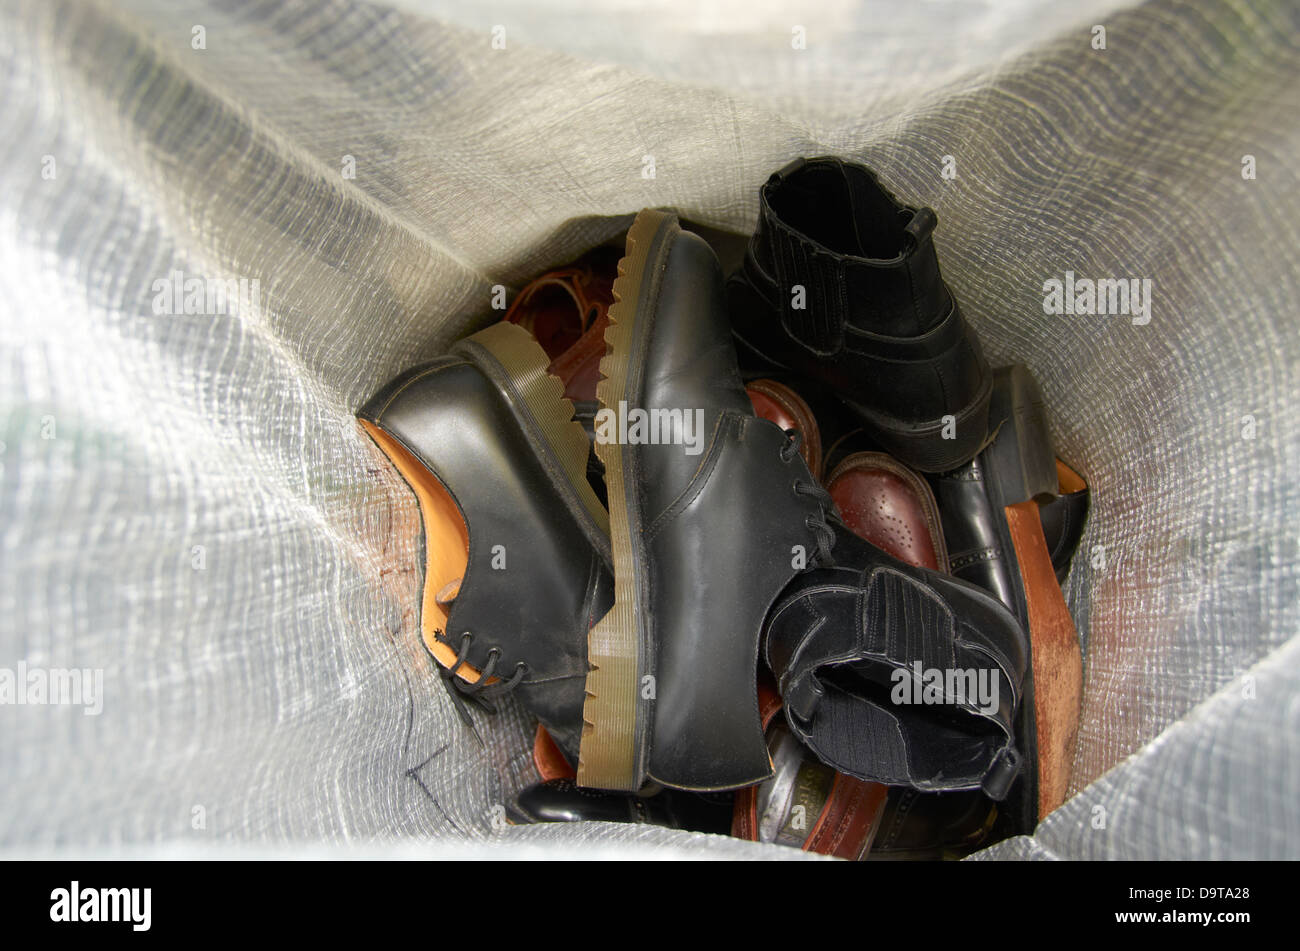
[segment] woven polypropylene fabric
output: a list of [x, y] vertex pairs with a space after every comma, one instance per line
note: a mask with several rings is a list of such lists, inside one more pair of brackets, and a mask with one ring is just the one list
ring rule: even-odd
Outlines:
[[[514, 705], [468, 729], [457, 719], [415, 631], [420, 520], [410, 491], [352, 421], [357, 405], [388, 378], [493, 318], [492, 295], [620, 233], [641, 206], [666, 206], [711, 227], [746, 233], [756, 220], [758, 184], [794, 156], [834, 153], [868, 162], [901, 198], [937, 209], [940, 261], [993, 363], [1026, 362], [1045, 390], [1059, 451], [1092, 482], [1095, 508], [1066, 594], [1086, 639], [1084, 708], [1071, 800], [1029, 838], [995, 848], [992, 857], [1300, 855], [1297, 482], [1300, 259], [1300, 9], [1290, 2], [1099, 4], [831, 4], [812, 21], [799, 3], [659, 4], [654, 15], [612, 5], [505, 3], [489, 18], [452, 4], [9, 0], [0, 12], [0, 669], [102, 669], [102, 713], [38, 704], [0, 706], [0, 845], [11, 849], [229, 843], [509, 843], [671, 854], [754, 855], [739, 842], [603, 825], [503, 830], [503, 801], [532, 776], [529, 719]], [[1043, 282], [1076, 276], [1150, 281], [1150, 317], [1045, 314]], [[228, 313], [166, 314], [179, 277], [258, 281], [258, 299]]]

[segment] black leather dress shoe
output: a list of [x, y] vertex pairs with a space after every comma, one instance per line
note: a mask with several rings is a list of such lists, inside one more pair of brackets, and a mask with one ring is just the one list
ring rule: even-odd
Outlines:
[[1090, 490], [1084, 479], [1064, 462], [1057, 458], [1058, 494], [1049, 500], [1039, 501], [1039, 511], [1045, 538], [1058, 584], [1064, 584], [1068, 576], [1073, 558], [1082, 537], [1090, 506]]
[[1059, 483], [1042, 395], [1026, 366], [999, 367], [995, 374], [997, 402], [993, 412], [996, 435], [985, 451], [965, 466], [931, 478], [939, 504], [952, 574], [995, 594], [1002, 602], [1024, 619], [1025, 600], [1003, 511], [1006, 506], [1034, 499], [1047, 500], [1055, 495]]
[[808, 571], [792, 582], [768, 617], [764, 638], [766, 661], [777, 678], [792, 733], [826, 763], [859, 779], [929, 791], [979, 789], [995, 800], [1005, 797], [1022, 764], [1014, 736], [1014, 720], [1029, 659], [1024, 632], [1003, 605], [983, 590], [935, 571], [903, 563], [836, 523], [835, 566]]
[[[1081, 514], [1086, 514], [1086, 495], [1069, 500], [1067, 509], [1045, 518], [1039, 503], [1056, 501], [1061, 485], [1048, 425], [1044, 399], [1029, 369], [1019, 365], [997, 369], [989, 419], [995, 434], [988, 446], [968, 465], [933, 478], [952, 574], [989, 591], [1010, 609], [1029, 636], [1031, 664], [1017, 730], [1020, 746], [1032, 768], [1026, 769], [1002, 806], [1000, 821], [1011, 834], [1031, 832], [1038, 820], [1063, 802], [1069, 782], [1081, 696], [1082, 666], [1078, 635], [1057, 581], [1082, 528]], [[1053, 532], [1056, 560], [1046, 540], [1045, 530]], [[1074, 515], [1068, 525], [1054, 516]]]
[[964, 464], [979, 450], [987, 434], [991, 374], [979, 343], [942, 278], [931, 235], [938, 221], [931, 209], [903, 206], [881, 186], [871, 169], [834, 158], [798, 159], [772, 176], [761, 190], [759, 222], [741, 268], [728, 282], [728, 301], [741, 361], [763, 374], [787, 368], [830, 387], [856, 414], [884, 450], [914, 468], [930, 473]]
[[591, 632], [588, 695], [578, 783], [587, 786], [634, 791], [647, 782], [698, 791], [736, 788], [763, 780], [772, 771], [755, 697], [758, 643], [763, 617], [784, 586], [832, 544], [825, 517], [830, 497], [814, 482], [793, 438], [773, 423], [755, 416], [738, 371], [726, 314], [720, 265], [706, 241], [681, 230], [674, 215], [649, 210], [639, 213], [627, 237], [627, 252], [620, 264], [598, 394], [602, 409], [596, 421], [597, 449], [606, 469], [616, 587], [615, 606]]
[[613, 582], [607, 516], [584, 476], [589, 445], [557, 378], [547, 375], [548, 357], [527, 331], [513, 324], [496, 324], [458, 343], [448, 355], [402, 374], [367, 402], [358, 414], [363, 426], [415, 492], [423, 521], [425, 572], [420, 621], [424, 642], [455, 689], [491, 709], [493, 697], [512, 690], [548, 728], [566, 754], [577, 762], [587, 667], [587, 634], [613, 601]]
[[869, 860], [943, 860], [964, 858], [985, 843], [994, 829], [999, 808], [979, 791], [966, 791], [925, 793], [906, 787], [891, 787], [871, 850], [865, 857]]
[[641, 796], [631, 793], [605, 791], [580, 787], [570, 779], [556, 779], [533, 785], [521, 791], [507, 810], [508, 818], [516, 824], [557, 822], [601, 821], [656, 825], [678, 829], [724, 835], [729, 829], [732, 811], [731, 796], [719, 793], [699, 794], [674, 790], [665, 790], [655, 795]]

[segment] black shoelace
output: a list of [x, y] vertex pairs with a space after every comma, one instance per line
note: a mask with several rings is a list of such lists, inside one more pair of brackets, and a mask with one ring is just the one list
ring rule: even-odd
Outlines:
[[[809, 566], [828, 567], [834, 566], [834, 560], [831, 552], [836, 540], [834, 532], [827, 520], [827, 511], [834, 511], [834, 503], [829, 493], [822, 487], [812, 482], [798, 479], [793, 488], [797, 494], [812, 498], [818, 502], [819, 510], [817, 514], [806, 516], [805, 525], [816, 537], [816, 554]], [[802, 443], [802, 434], [798, 430], [790, 429], [785, 430], [787, 441], [780, 451], [782, 462], [789, 463], [800, 450]]]
[[[458, 676], [459, 670], [466, 662], [473, 637], [472, 633], [467, 631], [462, 636], [455, 663], [450, 668], [438, 667], [440, 673], [461, 719], [468, 725], [473, 726], [464, 698], [469, 698], [493, 715], [497, 712], [495, 699], [515, 689], [527, 674], [529, 667], [522, 661], [516, 664], [514, 672], [509, 678], [490, 683], [497, 670], [502, 652], [496, 646], [488, 650], [488, 658], [476, 681], [470, 682]], [[442, 632], [438, 631], [435, 635], [441, 637]]]

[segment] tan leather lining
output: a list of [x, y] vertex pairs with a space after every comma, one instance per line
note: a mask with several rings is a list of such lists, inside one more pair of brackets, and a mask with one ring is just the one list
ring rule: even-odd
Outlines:
[[[467, 571], [469, 543], [467, 526], [457, 504], [437, 478], [394, 437], [367, 420], [360, 420], [362, 426], [397, 469], [416, 495], [425, 531], [426, 560], [421, 612], [421, 632], [425, 645], [438, 663], [450, 669], [457, 662], [454, 648], [435, 640], [435, 631], [446, 631], [450, 606], [439, 602], [439, 594], [450, 592]], [[473, 683], [480, 679], [481, 672], [468, 664], [462, 664], [456, 674], [465, 680]]]

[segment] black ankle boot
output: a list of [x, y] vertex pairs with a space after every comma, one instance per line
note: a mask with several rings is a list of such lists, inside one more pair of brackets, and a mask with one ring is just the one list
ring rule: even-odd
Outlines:
[[764, 632], [765, 659], [777, 679], [791, 729], [824, 763], [859, 779], [929, 791], [979, 789], [995, 800], [1005, 797], [1020, 769], [1022, 759], [1015, 745], [1014, 725], [1029, 662], [1029, 648], [1022, 628], [999, 601], [981, 589], [938, 572], [902, 563], [836, 523], [835, 566], [805, 572], [791, 583], [769, 615]]
[[728, 302], [741, 362], [762, 371], [790, 369], [833, 388], [886, 451], [916, 469], [933, 473], [957, 467], [972, 458], [986, 438], [992, 375], [978, 341], [941, 276], [931, 236], [938, 220], [932, 210], [903, 206], [880, 185], [874, 173], [863, 166], [832, 158], [798, 159], [773, 175], [761, 190], [759, 222], [741, 269], [728, 282]]

